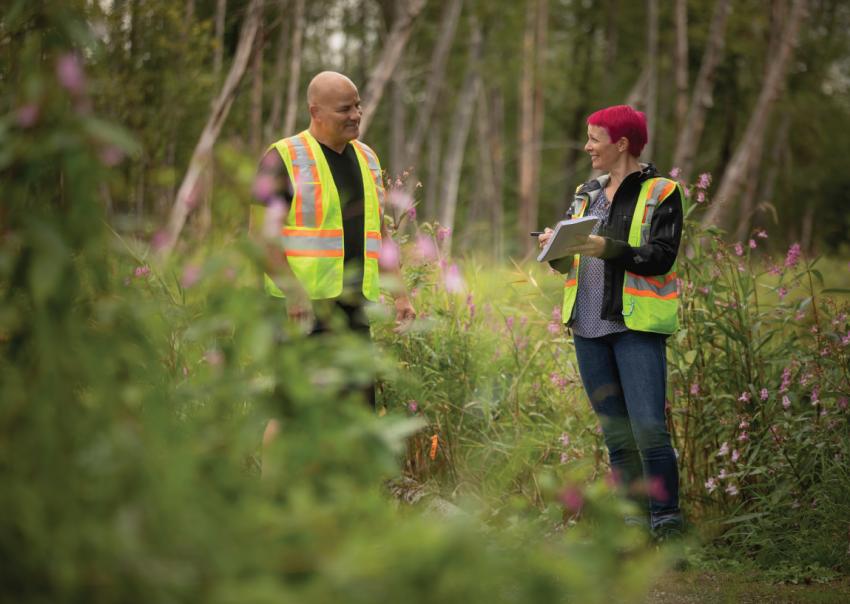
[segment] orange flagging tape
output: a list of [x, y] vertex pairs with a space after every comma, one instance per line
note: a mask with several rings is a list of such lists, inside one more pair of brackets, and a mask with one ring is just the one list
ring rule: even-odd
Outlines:
[[430, 452], [429, 456], [431, 460], [435, 460], [438, 448], [438, 435], [434, 434], [431, 438], [431, 445]]

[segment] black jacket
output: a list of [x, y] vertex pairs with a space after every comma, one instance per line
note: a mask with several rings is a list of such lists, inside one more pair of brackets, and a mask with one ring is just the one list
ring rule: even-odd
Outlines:
[[[632, 247], [627, 242], [632, 219], [642, 183], [646, 180], [658, 176], [657, 170], [650, 163], [640, 171], [628, 175], [621, 184], [613, 198], [607, 225], [598, 234], [606, 239], [602, 257], [605, 261], [603, 302], [601, 312], [601, 319], [622, 321], [622, 294], [625, 271], [644, 276], [664, 275], [671, 269], [677, 257], [681, 237], [683, 217], [683, 202], [678, 187], [658, 206], [651, 219], [649, 241], [640, 247]], [[595, 178], [583, 184], [576, 192], [576, 197], [583, 196], [602, 187]], [[567, 273], [572, 263], [572, 256], [550, 262], [551, 266], [562, 273]], [[563, 317], [569, 324], [573, 317]], [[566, 217], [571, 218], [569, 211]]]

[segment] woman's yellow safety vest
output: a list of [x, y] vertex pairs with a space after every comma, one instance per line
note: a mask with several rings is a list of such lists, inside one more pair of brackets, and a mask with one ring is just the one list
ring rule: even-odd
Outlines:
[[[269, 147], [277, 150], [285, 164], [294, 192], [285, 226], [281, 230], [280, 242], [292, 271], [311, 299], [318, 300], [338, 297], [343, 291], [344, 237], [340, 198], [324, 153], [315, 138], [306, 130], [298, 135], [278, 141]], [[368, 300], [377, 301], [380, 293], [378, 258], [381, 246], [381, 211], [385, 194], [379, 161], [374, 151], [362, 142], [355, 140], [351, 142], [354, 147], [360, 168], [364, 194], [364, 264], [362, 293]], [[266, 291], [274, 296], [283, 297], [282, 293], [267, 274], [265, 280]]]
[[[623, 289], [623, 319], [627, 328], [638, 331], [671, 334], [678, 328], [678, 295], [675, 262], [673, 266], [665, 275], [643, 276], [626, 271]], [[629, 246], [638, 247], [648, 243], [652, 216], [655, 210], [679, 185], [674, 181], [659, 176], [643, 181], [632, 219], [628, 240]], [[580, 256], [576, 254], [566, 277], [562, 315], [567, 320], [571, 319], [577, 294]], [[574, 219], [583, 216], [591, 200], [587, 193], [576, 195], [572, 208]]]

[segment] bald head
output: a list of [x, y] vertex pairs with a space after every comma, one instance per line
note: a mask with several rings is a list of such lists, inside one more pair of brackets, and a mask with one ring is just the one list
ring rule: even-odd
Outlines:
[[311, 120], [310, 131], [318, 141], [341, 153], [348, 142], [358, 137], [361, 114], [359, 94], [355, 85], [348, 77], [336, 72], [326, 71], [320, 73], [313, 78], [308, 86], [307, 97]]
[[346, 76], [337, 72], [329, 71], [325, 71], [316, 75], [309, 84], [307, 90], [307, 98], [309, 106], [331, 102], [337, 97], [346, 93], [357, 92], [357, 89], [353, 82]]

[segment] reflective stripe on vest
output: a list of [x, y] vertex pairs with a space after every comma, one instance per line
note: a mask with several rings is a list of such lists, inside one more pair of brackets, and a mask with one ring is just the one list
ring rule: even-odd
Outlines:
[[[325, 299], [340, 296], [343, 286], [344, 234], [339, 195], [323, 151], [308, 130], [297, 135], [277, 142], [273, 145], [283, 160], [293, 186], [294, 195], [291, 209], [281, 233], [281, 244], [293, 273], [312, 299]], [[352, 141], [363, 185], [364, 201], [364, 263], [362, 292], [367, 299], [375, 301], [380, 295], [378, 260], [381, 243], [381, 201], [384, 193], [380, 165], [374, 151], [360, 141]], [[281, 292], [267, 276], [266, 288], [272, 295], [283, 296]]]

